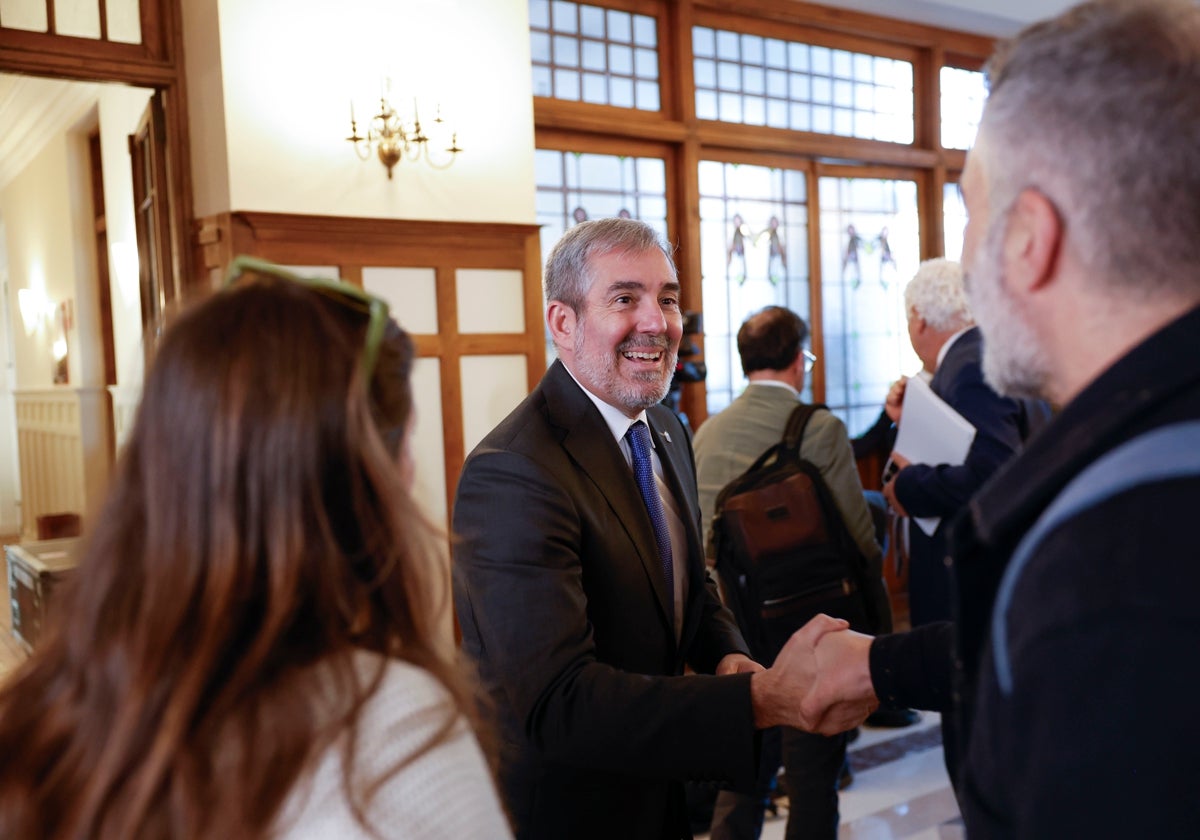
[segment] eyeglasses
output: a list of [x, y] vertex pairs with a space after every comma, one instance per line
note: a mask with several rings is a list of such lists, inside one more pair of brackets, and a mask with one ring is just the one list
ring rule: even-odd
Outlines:
[[389, 307], [386, 301], [368, 293], [358, 286], [342, 281], [323, 278], [301, 276], [271, 262], [242, 254], [232, 260], [227, 274], [224, 288], [231, 288], [247, 271], [297, 283], [338, 303], [368, 316], [368, 324], [365, 336], [361, 365], [364, 383], [369, 383], [374, 372], [389, 317]]
[[812, 370], [817, 360], [817, 356], [808, 349], [802, 349], [802, 354], [804, 358], [804, 369], [806, 373]]

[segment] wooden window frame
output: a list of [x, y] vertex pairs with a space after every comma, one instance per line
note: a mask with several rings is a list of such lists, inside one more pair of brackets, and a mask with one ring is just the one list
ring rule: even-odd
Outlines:
[[[792, 0], [586, 0], [587, 4], [653, 16], [658, 24], [660, 112], [653, 112], [534, 97], [535, 145], [540, 148], [615, 154], [648, 154], [666, 159], [668, 239], [676, 245], [684, 307], [701, 311], [699, 194], [698, 163], [703, 159], [788, 167], [808, 172], [810, 313], [815, 347], [821, 339], [818, 179], [822, 173], [853, 172], [855, 177], [899, 177], [917, 181], [921, 259], [939, 256], [943, 251], [942, 188], [947, 181], [955, 181], [965, 162], [965, 152], [940, 148], [940, 68], [944, 65], [979, 70], [995, 45], [989, 37]], [[906, 144], [696, 119], [691, 28], [698, 25], [910, 61], [913, 65], [914, 141]], [[684, 388], [681, 406], [696, 427], [707, 417], [705, 388], [702, 383]], [[814, 399], [824, 399], [824, 365], [818, 363], [812, 374]]]

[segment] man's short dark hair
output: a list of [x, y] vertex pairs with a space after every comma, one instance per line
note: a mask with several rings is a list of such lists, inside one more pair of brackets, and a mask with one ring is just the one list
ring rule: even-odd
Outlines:
[[759, 370], [782, 370], [794, 363], [808, 337], [809, 330], [805, 321], [790, 309], [780, 306], [768, 306], [749, 317], [741, 326], [737, 335], [737, 344], [744, 374], [748, 375]]

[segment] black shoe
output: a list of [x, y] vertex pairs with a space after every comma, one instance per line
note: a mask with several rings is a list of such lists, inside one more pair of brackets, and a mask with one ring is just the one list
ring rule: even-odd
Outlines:
[[881, 707], [866, 718], [864, 725], [881, 728], [902, 728], [918, 723], [921, 719], [920, 713], [916, 710], [905, 708], [891, 708]]

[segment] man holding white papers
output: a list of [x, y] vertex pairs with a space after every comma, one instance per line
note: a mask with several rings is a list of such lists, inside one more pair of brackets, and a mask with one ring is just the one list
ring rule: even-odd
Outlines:
[[[904, 291], [911, 345], [925, 367], [935, 371], [929, 387], [953, 411], [939, 417], [923, 414], [922, 423], [939, 423], [937, 428], [910, 429], [901, 422], [901, 432], [892, 460], [902, 468], [884, 487], [884, 495], [899, 515], [935, 519], [931, 533], [915, 525], [909, 529], [910, 546], [909, 599], [912, 626], [950, 619], [950, 586], [945, 564], [945, 532], [950, 520], [990, 476], [1020, 448], [1026, 423], [1020, 402], [997, 394], [984, 380], [981, 364], [982, 340], [966, 301], [960, 264], [938, 258], [923, 262]], [[966, 451], [945, 452], [940, 461], [910, 464], [924, 456], [921, 452], [906, 452], [900, 441], [917, 436], [948, 443], [956, 437], [966, 423], [975, 428]], [[901, 381], [889, 395], [887, 408], [893, 419], [900, 423], [905, 385]]]

